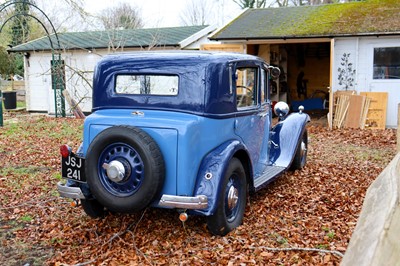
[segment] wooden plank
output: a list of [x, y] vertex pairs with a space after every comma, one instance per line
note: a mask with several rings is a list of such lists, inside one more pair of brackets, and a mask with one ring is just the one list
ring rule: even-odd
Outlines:
[[369, 97], [366, 97], [365, 103], [363, 109], [360, 125], [361, 130], [362, 129], [365, 129], [366, 122], [369, 108], [371, 100]]
[[329, 74], [330, 72], [329, 83], [329, 89], [328, 87], [329, 93], [329, 104], [328, 123], [329, 129], [332, 130], [333, 126], [333, 116], [334, 104], [333, 89], [332, 91], [333, 85], [333, 75], [334, 59], [335, 49], [334, 51], [335, 43], [335, 38], [333, 38], [331, 39], [330, 48], [330, 69]]
[[366, 97], [365, 96], [357, 95], [350, 95], [349, 98], [349, 103], [348, 112], [346, 118], [344, 122], [344, 127], [347, 128], [360, 128], [360, 123], [363, 111], [363, 109]]
[[339, 95], [341, 96], [337, 97], [335, 113], [333, 124], [334, 127], [339, 129], [341, 128], [346, 117], [349, 106], [349, 100], [350, 96], [348, 95]]
[[343, 125], [345, 119], [348, 113], [349, 103], [349, 96], [344, 96], [343, 106], [344, 108], [342, 109], [342, 113], [340, 119], [338, 127], [340, 129]]
[[222, 51], [231, 52], [244, 53], [246, 52], [245, 45], [241, 44], [203, 44], [202, 46], [201, 44], [200, 50], [213, 51]]
[[361, 92], [360, 95], [363, 95], [368, 97], [372, 99], [371, 100], [366, 121], [366, 127], [372, 129], [385, 129], [386, 121], [387, 103], [388, 97], [388, 93], [386, 92]]
[[71, 108], [71, 110], [76, 118], [85, 118], [85, 116], [78, 104], [69, 94], [67, 90], [64, 90], [63, 93], [63, 95], [70, 106]]

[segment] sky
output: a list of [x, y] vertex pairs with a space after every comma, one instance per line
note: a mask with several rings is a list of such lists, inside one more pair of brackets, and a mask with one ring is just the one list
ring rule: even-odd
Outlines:
[[[206, 23], [221, 27], [228, 23], [239, 15], [243, 10], [232, 0], [56, 0], [35, 0], [36, 5], [43, 10], [53, 23], [58, 31], [84, 31], [101, 29], [101, 25], [98, 25], [99, 22], [93, 17], [80, 17], [77, 11], [71, 8], [71, 3], [74, 3], [87, 12], [94, 16], [102, 10], [115, 6], [122, 2], [125, 2], [137, 7], [140, 13], [145, 28], [180, 26], [185, 26], [182, 22], [182, 17], [189, 4], [193, 1], [204, 3], [206, 2], [209, 8], [209, 12], [211, 19]], [[267, 6], [272, 2], [276, 0], [267, 0]], [[5, 2], [7, 0], [0, 0], [0, 4]]]
[[[191, 0], [132, 0], [128, 1], [118, 0], [84, 0], [85, 8], [88, 12], [95, 13], [110, 6], [116, 5], [120, 2], [126, 2], [138, 7], [141, 11], [142, 17], [146, 28], [153, 27], [158, 27], [181, 26], [181, 19], [180, 17], [185, 7]], [[242, 12], [239, 6], [231, 0], [197, 0], [200, 1], [208, 1], [215, 2], [215, 10], [210, 10], [210, 12], [215, 12], [218, 14], [217, 23], [222, 24], [226, 23]]]

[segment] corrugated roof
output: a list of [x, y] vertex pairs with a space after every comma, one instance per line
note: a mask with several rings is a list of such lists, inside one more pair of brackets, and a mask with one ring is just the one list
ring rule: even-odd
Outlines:
[[248, 9], [229, 24], [214, 34], [211, 38], [212, 40], [247, 39], [273, 39], [311, 37], [330, 37], [346, 35], [367, 35], [377, 33], [385, 34], [392, 33], [400, 34], [400, 1], [396, 0], [368, 0], [364, 2], [355, 2], [339, 4], [330, 4], [314, 6], [285, 7], [279, 8], [253, 9]]
[[[113, 47], [115, 48], [122, 47], [126, 48], [131, 47], [167, 46], [179, 46], [182, 41], [186, 39], [207, 27], [208, 26], [188, 26], [184, 27], [153, 28], [145, 29], [120, 30], [108, 31], [73, 32], [59, 33], [58, 36], [60, 43], [61, 49], [95, 49]], [[15, 52], [51, 50], [51, 45], [48, 37], [47, 36], [16, 46], [8, 50]], [[52, 33], [51, 38], [54, 48], [58, 48], [56, 37]]]

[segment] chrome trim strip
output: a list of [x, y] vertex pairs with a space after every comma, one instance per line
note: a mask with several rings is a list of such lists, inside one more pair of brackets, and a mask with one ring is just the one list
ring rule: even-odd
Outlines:
[[85, 199], [85, 197], [82, 191], [79, 187], [69, 187], [65, 185], [60, 181], [57, 184], [58, 191], [61, 197], [76, 199]]
[[182, 196], [168, 195], [164, 194], [159, 202], [159, 206], [175, 208], [186, 209], [204, 209], [208, 207], [208, 201], [207, 196], [203, 195], [199, 195], [194, 197]]

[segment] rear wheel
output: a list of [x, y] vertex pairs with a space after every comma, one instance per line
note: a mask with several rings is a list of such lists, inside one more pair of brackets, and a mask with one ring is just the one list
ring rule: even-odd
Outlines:
[[97, 200], [93, 199], [89, 199], [91, 200], [81, 200], [81, 204], [83, 209], [87, 215], [93, 218], [99, 218], [104, 216], [105, 214], [105, 210], [104, 206], [100, 204]]
[[292, 170], [298, 170], [302, 169], [305, 165], [307, 161], [308, 138], [308, 136], [307, 129], [305, 129], [302, 136], [301, 140], [297, 148], [294, 160], [293, 161], [291, 167]]
[[218, 235], [225, 235], [240, 225], [241, 225], [243, 218], [246, 204], [247, 188], [246, 175], [242, 164], [239, 159], [233, 157], [230, 162], [224, 177], [221, 191], [218, 196], [218, 204], [213, 215], [207, 217], [207, 223], [209, 231], [213, 234]]

